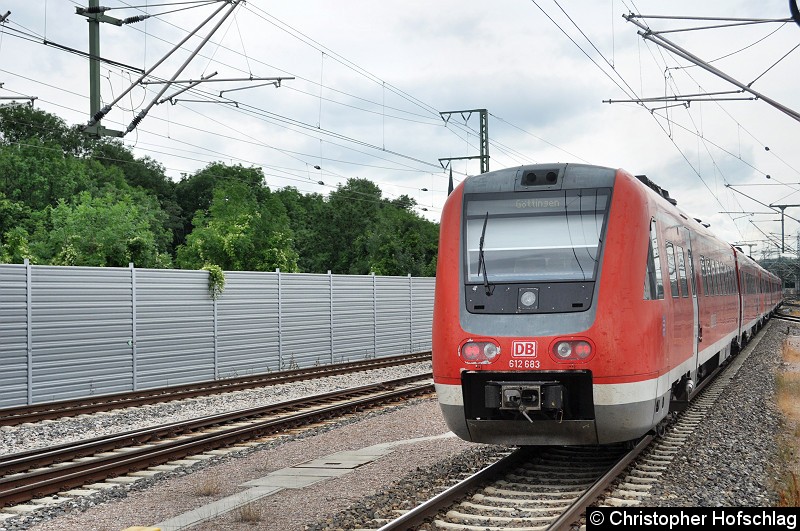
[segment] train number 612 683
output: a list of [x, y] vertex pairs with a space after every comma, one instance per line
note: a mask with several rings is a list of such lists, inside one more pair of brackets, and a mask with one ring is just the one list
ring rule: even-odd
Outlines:
[[540, 369], [540, 360], [523, 359], [510, 359], [509, 362], [509, 367], [515, 369]]

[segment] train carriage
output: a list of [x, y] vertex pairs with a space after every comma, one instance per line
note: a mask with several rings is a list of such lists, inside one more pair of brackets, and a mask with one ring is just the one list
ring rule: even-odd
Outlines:
[[[451, 193], [443, 210], [434, 308], [433, 351], [434, 378], [441, 408], [448, 425], [459, 437], [476, 442], [511, 444], [595, 444], [631, 440], [654, 428], [677, 402], [688, 400], [697, 383], [729, 356], [743, 338], [736, 250], [714, 237], [705, 225], [681, 212], [666, 192], [644, 177], [613, 169], [587, 165], [557, 164], [525, 166], [469, 177]], [[759, 322], [779, 300], [766, 298], [763, 287], [755, 303]], [[763, 280], [768, 275], [754, 263]]]

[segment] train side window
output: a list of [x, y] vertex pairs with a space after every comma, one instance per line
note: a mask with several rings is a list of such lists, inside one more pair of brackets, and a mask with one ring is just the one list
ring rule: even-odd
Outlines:
[[729, 295], [733, 293], [733, 286], [732, 279], [731, 270], [730, 266], [726, 266], [727, 294]]
[[726, 295], [728, 291], [727, 282], [727, 272], [725, 264], [720, 264], [721, 289], [721, 295]]
[[709, 296], [714, 296], [715, 294], [714, 269], [713, 271], [713, 260], [709, 259], [707, 261], [707, 267], [709, 283]]
[[649, 300], [664, 299], [664, 292], [659, 247], [655, 220], [651, 220], [650, 229], [650, 244], [648, 247], [648, 251], [644, 291], [644, 299]]
[[708, 272], [707, 269], [707, 261], [705, 257], [701, 256], [700, 258], [701, 272], [703, 287], [704, 296], [708, 296], [709, 294]]
[[728, 295], [731, 293], [730, 274], [730, 270], [728, 265], [725, 265], [724, 268], [725, 290], [725, 294]]
[[675, 246], [675, 251], [677, 255], [678, 270], [681, 292], [682, 297], [688, 297], [688, 285], [687, 281], [684, 254], [683, 248], [680, 246]]
[[680, 296], [678, 284], [678, 275], [674, 250], [673, 244], [670, 242], [666, 242], [666, 249], [668, 268], [670, 280], [670, 288], [672, 297], [676, 298]]
[[709, 285], [710, 289], [709, 292], [711, 296], [715, 296], [717, 294], [716, 277], [715, 266], [714, 268], [715, 263], [712, 259], [708, 261], [709, 277]]

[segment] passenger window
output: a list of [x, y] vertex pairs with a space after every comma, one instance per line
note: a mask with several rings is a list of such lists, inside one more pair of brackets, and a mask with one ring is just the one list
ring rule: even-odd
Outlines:
[[680, 246], [675, 246], [675, 250], [677, 254], [678, 264], [678, 270], [681, 289], [681, 293], [683, 297], [688, 297], [688, 287], [686, 275], [686, 269], [685, 265], [683, 248]]
[[644, 291], [644, 300], [664, 299], [664, 292], [657, 233], [655, 220], [651, 220], [650, 229], [650, 243], [648, 250]]
[[678, 285], [678, 275], [674, 250], [672, 242], [666, 242], [666, 250], [670, 283], [671, 294], [674, 299], [680, 296]]
[[709, 296], [709, 289], [708, 274], [707, 265], [708, 261], [702, 255], [700, 259], [701, 267], [701, 273], [703, 285], [704, 296]]

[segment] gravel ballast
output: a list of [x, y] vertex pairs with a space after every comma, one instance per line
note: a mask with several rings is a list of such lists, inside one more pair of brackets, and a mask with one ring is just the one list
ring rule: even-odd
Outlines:
[[[77, 529], [118, 530], [134, 525], [150, 525], [242, 490], [238, 485], [276, 470], [344, 450], [355, 450], [380, 443], [447, 434], [447, 430], [434, 399], [417, 399], [403, 405], [359, 415], [326, 426], [292, 434], [235, 455], [216, 458], [187, 470], [179, 469], [130, 486], [75, 500], [38, 516], [17, 518], [0, 523], [0, 530], [56, 531]], [[776, 502], [774, 484], [781, 471], [776, 470], [781, 417], [774, 402], [775, 374], [781, 363], [780, 350], [788, 325], [775, 322], [760, 334], [761, 340], [709, 413], [706, 420], [689, 438], [642, 506], [770, 506]], [[254, 529], [308, 530], [351, 529], [367, 525], [374, 518], [394, 518], [398, 509], [406, 508], [459, 480], [464, 473], [492, 460], [498, 448], [464, 442], [451, 436], [400, 445], [391, 453], [341, 476], [300, 489], [287, 489], [253, 502], [246, 511], [235, 511], [192, 528], [200, 531]], [[48, 429], [39, 425], [22, 427], [12, 433], [20, 449], [30, 444], [24, 440], [29, 434]], [[96, 435], [80, 425], [89, 418], [71, 419], [82, 438]], [[90, 425], [110, 430], [114, 420], [95, 421]], [[363, 374], [345, 386], [362, 385], [368, 381]], [[419, 366], [398, 369], [409, 374], [424, 372]], [[329, 390], [324, 384], [308, 384], [314, 391]], [[286, 400], [292, 397], [282, 394], [280, 399], [261, 397], [254, 400]], [[202, 415], [196, 408], [193, 414], [182, 412], [193, 418]], [[63, 438], [62, 427], [52, 432]], [[151, 412], [152, 418], [159, 418], [163, 413]], [[144, 413], [134, 411], [135, 420]]]
[[[782, 363], [781, 350], [788, 326], [785, 322], [773, 321], [756, 337], [760, 341], [711, 409], [705, 422], [692, 435], [673, 460], [672, 465], [653, 489], [646, 506], [701, 506], [705, 507], [728, 506], [762, 507], [775, 505], [777, 500], [774, 489], [781, 472], [776, 467], [779, 463], [778, 439], [782, 428], [782, 417], [775, 403], [776, 374]], [[797, 335], [800, 330], [789, 327], [790, 334]]]

